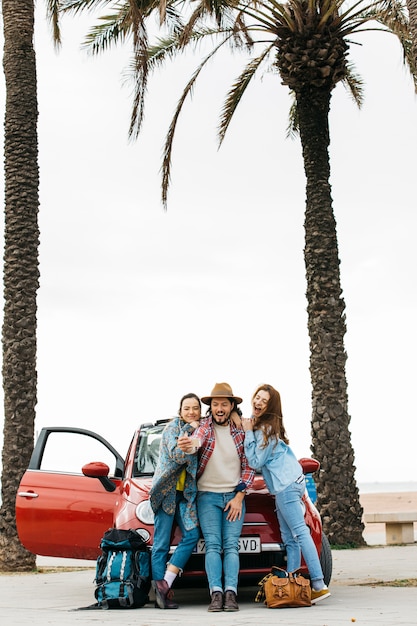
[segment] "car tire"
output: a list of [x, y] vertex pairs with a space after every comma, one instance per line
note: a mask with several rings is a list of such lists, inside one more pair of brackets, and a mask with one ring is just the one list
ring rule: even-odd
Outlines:
[[322, 533], [322, 543], [320, 557], [320, 562], [323, 573], [324, 581], [326, 585], [329, 585], [331, 579], [332, 573], [332, 555], [331, 551], [330, 544], [326, 535]]

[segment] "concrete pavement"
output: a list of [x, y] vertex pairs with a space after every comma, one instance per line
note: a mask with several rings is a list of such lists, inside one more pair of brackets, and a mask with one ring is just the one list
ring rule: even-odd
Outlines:
[[340, 626], [354, 623], [360, 626], [384, 626], [417, 625], [417, 588], [401, 588], [376, 586], [371, 583], [412, 578], [417, 579], [417, 544], [403, 546], [368, 547], [356, 550], [333, 551], [333, 575], [331, 585], [331, 597], [310, 608], [272, 610], [254, 602], [256, 587], [240, 588], [239, 595], [240, 613], [207, 613], [208, 595], [205, 589], [177, 589], [174, 596], [181, 606], [178, 610], [164, 611], [154, 608], [153, 602], [140, 609], [111, 611], [96, 610], [90, 611], [73, 610], [94, 603], [94, 568], [83, 568], [79, 571], [61, 571], [49, 573], [0, 575], [0, 611], [1, 623], [16, 626], [31, 625], [103, 624], [151, 626], [199, 624], [209, 626], [234, 625], [275, 624], [308, 626]]

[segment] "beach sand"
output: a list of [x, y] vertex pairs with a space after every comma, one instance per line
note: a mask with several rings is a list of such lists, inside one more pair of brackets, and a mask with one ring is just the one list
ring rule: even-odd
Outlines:
[[[360, 494], [360, 502], [364, 510], [364, 514], [369, 513], [409, 512], [413, 511], [417, 513], [417, 491], [412, 492], [378, 493], [368, 493]], [[373, 524], [365, 524], [364, 538], [368, 544], [372, 545], [381, 544], [385, 544], [385, 524], [371, 523]], [[414, 525], [415, 539], [417, 534], [417, 522]]]

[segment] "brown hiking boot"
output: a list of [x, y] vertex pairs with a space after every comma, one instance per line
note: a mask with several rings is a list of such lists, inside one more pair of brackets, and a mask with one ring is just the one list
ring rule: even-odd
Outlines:
[[223, 596], [222, 592], [218, 591], [214, 591], [211, 595], [211, 602], [208, 608], [209, 613], [210, 612], [219, 612], [223, 610]]
[[239, 611], [239, 607], [237, 601], [235, 592], [231, 590], [227, 590], [225, 593], [224, 603], [223, 606], [223, 610], [229, 612], [235, 611]]
[[152, 581], [152, 586], [154, 590], [155, 594], [156, 605], [161, 609], [177, 609], [179, 605], [172, 601], [173, 593], [165, 580], [164, 580]]

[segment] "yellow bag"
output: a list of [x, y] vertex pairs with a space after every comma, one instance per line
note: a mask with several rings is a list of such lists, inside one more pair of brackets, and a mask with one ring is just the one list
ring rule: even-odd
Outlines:
[[273, 575], [268, 577], [264, 584], [265, 602], [268, 608], [276, 608], [299, 607], [311, 606], [311, 594], [310, 581], [299, 574], [288, 573], [285, 577], [281, 577]]

